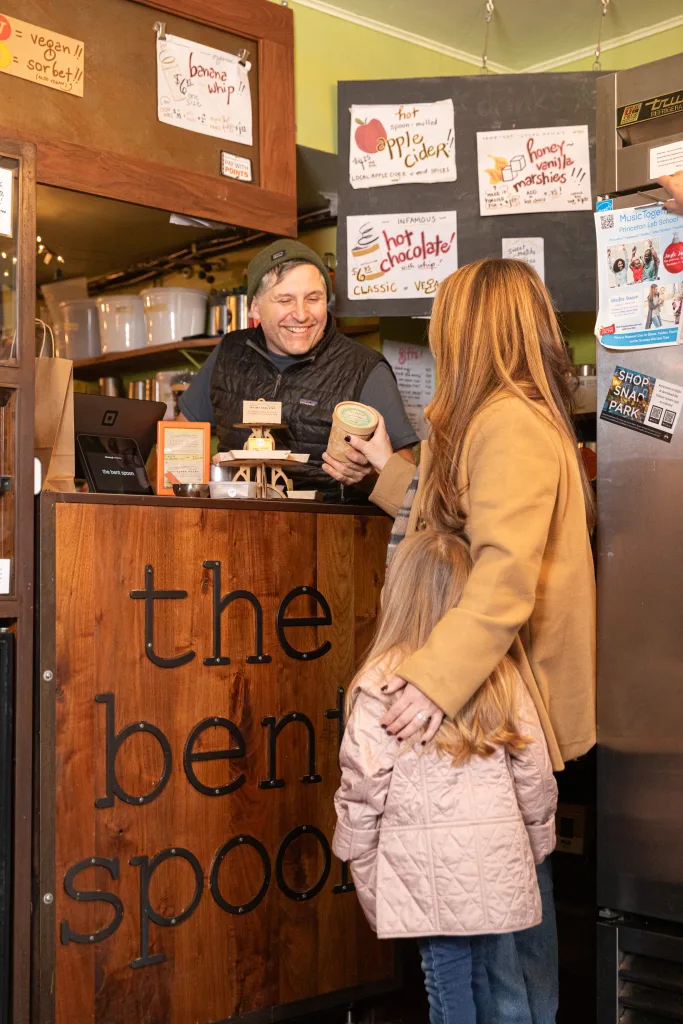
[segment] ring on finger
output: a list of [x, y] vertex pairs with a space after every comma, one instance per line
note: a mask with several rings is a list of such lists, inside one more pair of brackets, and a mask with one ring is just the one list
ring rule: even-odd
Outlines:
[[418, 711], [414, 717], [417, 719], [426, 723], [430, 721], [431, 716], [426, 714], [422, 711]]

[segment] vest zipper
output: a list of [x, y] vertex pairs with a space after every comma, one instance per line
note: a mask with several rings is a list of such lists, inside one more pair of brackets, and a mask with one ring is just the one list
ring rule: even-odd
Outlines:
[[271, 397], [275, 398], [278, 392], [282, 379], [282, 375], [283, 374], [279, 373], [275, 382], [274, 388]]

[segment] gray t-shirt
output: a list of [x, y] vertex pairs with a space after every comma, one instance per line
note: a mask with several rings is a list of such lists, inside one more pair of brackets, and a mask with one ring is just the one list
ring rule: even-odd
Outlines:
[[[394, 451], [418, 444], [418, 439], [407, 417], [393, 372], [387, 363], [381, 361], [370, 373], [361, 391], [359, 400], [377, 410], [384, 418]], [[188, 421], [216, 423], [210, 396], [211, 380], [219, 349], [218, 344], [186, 391], [181, 394], [178, 403], [179, 409]], [[297, 362], [301, 357], [275, 354], [268, 351], [268, 356], [278, 370], [283, 370]]]

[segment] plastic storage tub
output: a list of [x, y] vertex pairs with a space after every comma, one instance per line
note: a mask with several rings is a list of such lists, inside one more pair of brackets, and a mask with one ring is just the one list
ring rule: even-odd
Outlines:
[[161, 287], [144, 290], [141, 295], [144, 302], [147, 345], [156, 346], [168, 344], [193, 335], [201, 335], [205, 332], [208, 292], [196, 289]]
[[101, 347], [103, 353], [145, 348], [145, 327], [143, 302], [140, 296], [133, 294], [122, 294], [103, 297], [98, 300]]
[[93, 299], [76, 299], [60, 302], [59, 308], [62, 319], [60, 346], [60, 355], [71, 360], [77, 360], [93, 358], [101, 354], [97, 301]]

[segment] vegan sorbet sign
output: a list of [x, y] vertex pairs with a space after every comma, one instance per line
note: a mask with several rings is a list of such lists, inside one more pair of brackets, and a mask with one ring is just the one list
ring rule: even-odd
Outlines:
[[439, 211], [435, 212], [366, 216], [352, 216], [347, 218], [348, 296], [352, 300], [375, 299], [409, 299], [433, 297], [441, 281], [457, 269], [457, 211]]
[[477, 149], [480, 207], [481, 216], [529, 213], [588, 210], [592, 208], [588, 130], [586, 125], [577, 126], [525, 129], [477, 133]]

